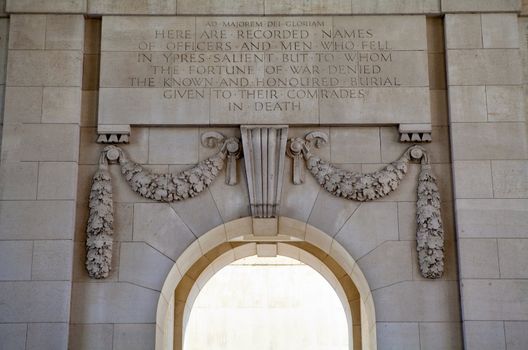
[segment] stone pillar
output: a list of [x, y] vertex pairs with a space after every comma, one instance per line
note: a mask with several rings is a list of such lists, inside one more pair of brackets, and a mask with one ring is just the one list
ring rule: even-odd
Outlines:
[[13, 14], [10, 19], [6, 98], [0, 173], [0, 266], [0, 343], [11, 349], [67, 349], [72, 270], [73, 243], [77, 181], [84, 31], [84, 19], [82, 15]]
[[528, 324], [528, 269], [528, 160], [528, 142], [525, 111], [523, 105], [522, 69], [520, 56], [517, 12], [520, 2], [514, 1], [444, 1], [444, 11], [513, 11], [509, 13], [446, 14], [445, 20], [451, 141], [454, 174], [455, 212], [456, 210], [463, 328], [466, 350], [524, 349], [528, 346], [526, 331]]

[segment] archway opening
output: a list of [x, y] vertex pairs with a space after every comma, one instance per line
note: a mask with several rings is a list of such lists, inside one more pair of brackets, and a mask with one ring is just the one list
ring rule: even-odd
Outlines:
[[303, 349], [314, 350], [350, 350], [351, 330], [342, 301], [332, 286], [320, 273], [310, 266], [298, 260], [279, 255], [275, 257], [262, 257], [252, 256], [237, 260], [218, 271], [203, 287], [193, 303], [184, 333], [184, 350], [214, 349], [219, 350], [240, 350], [244, 349], [265, 350], [273, 349], [278, 350]]
[[255, 255], [264, 256], [274, 256], [279, 255], [292, 258], [302, 262], [319, 272], [330, 284], [340, 299], [346, 314], [349, 330], [349, 348], [356, 350], [376, 350], [376, 315], [370, 287], [364, 275], [353, 258], [340, 244], [325, 233], [311, 226], [293, 219], [281, 217], [274, 224], [259, 228], [259, 235], [254, 235], [253, 228], [255, 219], [248, 217], [235, 220], [210, 230], [195, 241], [181, 254], [167, 276], [160, 295], [156, 316], [156, 350], [183, 350], [184, 332], [194, 302], [200, 291], [213, 276], [224, 267], [237, 260]]

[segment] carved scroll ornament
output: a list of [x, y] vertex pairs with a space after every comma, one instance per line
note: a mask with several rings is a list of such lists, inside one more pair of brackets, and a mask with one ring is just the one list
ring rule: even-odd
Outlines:
[[179, 201], [194, 197], [203, 191], [212, 183], [223, 168], [226, 158], [228, 163], [226, 177], [226, 184], [231, 185], [236, 184], [236, 160], [240, 155], [240, 142], [238, 138], [226, 138], [218, 132], [210, 132], [202, 135], [202, 144], [207, 147], [215, 147], [221, 143], [220, 151], [211, 157], [202, 161], [192, 168], [177, 174], [169, 173], [154, 173], [144, 168], [140, 165], [128, 159], [124, 151], [116, 146], [107, 146], [101, 153], [98, 170], [94, 176], [90, 194], [89, 209], [89, 216], [87, 228], [86, 255], [86, 267], [90, 277], [99, 279], [108, 277], [111, 267], [113, 236], [113, 209], [111, 177], [108, 168], [109, 162], [118, 162], [121, 167], [121, 172], [133, 191], [145, 198], [163, 202], [172, 202]]
[[324, 189], [335, 196], [363, 202], [375, 200], [386, 196], [397, 189], [407, 172], [409, 161], [421, 161], [421, 171], [419, 176], [417, 192], [418, 197], [416, 218], [417, 222], [417, 247], [420, 270], [423, 277], [433, 279], [441, 277], [444, 270], [444, 236], [440, 208], [440, 198], [436, 179], [432, 173], [428, 156], [424, 148], [417, 146], [410, 146], [399, 159], [376, 172], [364, 174], [341, 169], [310, 153], [313, 147], [319, 148], [329, 140], [325, 133], [318, 132], [308, 133], [304, 139], [294, 138], [289, 141], [288, 153], [293, 159], [293, 180], [296, 185], [304, 182], [301, 164], [303, 158], [306, 163], [306, 167]]

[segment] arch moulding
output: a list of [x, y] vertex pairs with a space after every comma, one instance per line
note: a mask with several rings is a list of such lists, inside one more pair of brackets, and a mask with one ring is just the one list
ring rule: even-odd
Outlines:
[[354, 349], [373, 350], [377, 349], [375, 311], [370, 288], [364, 275], [351, 255], [336, 241], [324, 232], [306, 223], [286, 217], [267, 219], [258, 219], [246, 217], [217, 226], [198, 238], [182, 253], [168, 274], [161, 291], [156, 314], [156, 350], [181, 350], [184, 331], [192, 305], [200, 290], [215, 273], [232, 262], [253, 255], [257, 255], [257, 244], [273, 245], [277, 254], [296, 259], [314, 268], [330, 283], [341, 300], [347, 316], [350, 344], [354, 344]]

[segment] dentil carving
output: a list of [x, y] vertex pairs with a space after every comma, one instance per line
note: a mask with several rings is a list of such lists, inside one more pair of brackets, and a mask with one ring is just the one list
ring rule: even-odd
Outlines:
[[338, 197], [364, 202], [382, 198], [396, 190], [407, 172], [409, 162], [412, 160], [421, 162], [421, 172], [419, 176], [417, 208], [417, 247], [420, 269], [422, 277], [434, 279], [442, 276], [444, 268], [444, 237], [440, 209], [440, 198], [438, 188], [425, 149], [419, 146], [410, 146], [398, 160], [375, 172], [364, 174], [341, 169], [310, 153], [313, 147], [319, 148], [328, 141], [327, 136], [319, 131], [308, 134], [304, 139], [298, 138], [290, 139], [288, 150], [289, 155], [294, 158], [293, 167], [293, 180], [296, 185], [303, 182], [301, 159], [305, 160], [307, 168], [325, 190]]
[[118, 162], [121, 167], [121, 172], [132, 189], [141, 196], [150, 199], [163, 202], [172, 202], [194, 197], [206, 189], [214, 180], [223, 168], [227, 157], [228, 163], [228, 170], [225, 182], [230, 185], [236, 184], [236, 160], [240, 155], [240, 142], [238, 138], [227, 138], [216, 132], [202, 134], [202, 145], [209, 147], [215, 147], [221, 143], [220, 151], [213, 156], [199, 163], [192, 168], [177, 174], [169, 173], [160, 174], [151, 172], [140, 165], [128, 159], [124, 151], [116, 146], [108, 146], [102, 151], [98, 170], [94, 176], [90, 196], [89, 206], [90, 210], [87, 228], [87, 240], [86, 244], [87, 252], [86, 266], [90, 277], [99, 279], [108, 277], [111, 267], [113, 236], [113, 212], [111, 179], [108, 169], [108, 162]]

